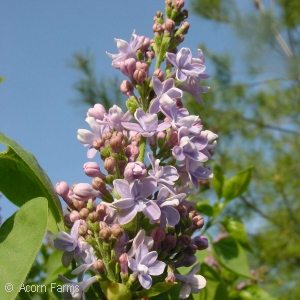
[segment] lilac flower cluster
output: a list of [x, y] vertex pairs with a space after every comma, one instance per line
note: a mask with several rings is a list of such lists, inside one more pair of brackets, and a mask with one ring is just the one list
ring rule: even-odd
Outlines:
[[[183, 0], [168, 0], [166, 4], [166, 21], [160, 11], [155, 15], [153, 28], [154, 34], [153, 39], [137, 35], [134, 30], [129, 43], [123, 40], [115, 39], [119, 53], [107, 55], [112, 59], [112, 66], [122, 72], [128, 79], [123, 81], [120, 87], [121, 92], [128, 97], [126, 111], [115, 105], [107, 111], [100, 103], [88, 110], [86, 121], [92, 130], [79, 129], [77, 139], [88, 148], [87, 157], [91, 160], [98, 154], [103, 162], [104, 171], [96, 161], [85, 163], [83, 167], [85, 174], [93, 179], [91, 183], [76, 183], [70, 189], [66, 182], [59, 182], [56, 186], [56, 191], [67, 204], [69, 213], [65, 215], [65, 225], [71, 229], [71, 233], [59, 232], [53, 243], [58, 250], [63, 251], [62, 262], [66, 268], [74, 258], [78, 266], [71, 273], [78, 276], [81, 291], [65, 296], [74, 299], [84, 298], [84, 289], [96, 282], [121, 283], [135, 296], [142, 289], [150, 290], [156, 282], [155, 276], [163, 274], [167, 283], [181, 282], [182, 286], [179, 298], [187, 298], [191, 292], [198, 293], [206, 284], [205, 278], [198, 274], [199, 264], [195, 265], [187, 275], [178, 274], [176, 269], [181, 266], [191, 267], [196, 261], [196, 252], [208, 248], [208, 240], [196, 233], [204, 226], [204, 221], [194, 208], [195, 202], [188, 199], [198, 188], [198, 181], [212, 178], [212, 172], [203, 164], [211, 158], [211, 152], [216, 144], [217, 135], [203, 128], [199, 116], [189, 114], [182, 101], [183, 91], [189, 92], [198, 102], [202, 103], [200, 93], [207, 92], [208, 88], [199, 86], [200, 79], [210, 77], [203, 73], [205, 69], [203, 53], [198, 49], [198, 57], [193, 58], [190, 49], [182, 48], [177, 52], [177, 46], [183, 41], [189, 27]], [[60, 277], [67, 285], [75, 284], [60, 275]], [[95, 275], [85, 280], [87, 272], [91, 272]], [[160, 67], [165, 59], [165, 71]], [[157, 61], [152, 72], [151, 68], [153, 61]]]

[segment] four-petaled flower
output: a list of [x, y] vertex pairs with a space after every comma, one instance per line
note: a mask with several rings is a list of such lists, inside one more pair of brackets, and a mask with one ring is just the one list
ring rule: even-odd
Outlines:
[[116, 200], [112, 203], [115, 207], [120, 208], [118, 219], [120, 224], [125, 224], [131, 221], [135, 217], [138, 212], [143, 212], [144, 215], [152, 221], [159, 219], [161, 213], [159, 208], [156, 203], [152, 200], [147, 199], [155, 190], [157, 186], [155, 179], [150, 177], [147, 177], [140, 182], [136, 179], [129, 183], [127, 180], [119, 179], [114, 180], [113, 184], [115, 190], [122, 199]]
[[182, 299], [187, 299], [191, 292], [192, 293], [199, 293], [206, 285], [206, 281], [204, 277], [200, 275], [196, 275], [199, 269], [200, 265], [200, 263], [198, 263], [191, 269], [187, 275], [174, 274], [177, 280], [179, 280], [183, 282], [183, 284], [180, 291], [179, 298]]
[[152, 284], [152, 279], [150, 275], [154, 275], [155, 276], [159, 275], [163, 273], [166, 265], [165, 263], [157, 260], [158, 254], [156, 251], [149, 252], [145, 244], [141, 244], [138, 248], [135, 257], [137, 259], [130, 258], [128, 262], [128, 266], [132, 271], [137, 273], [140, 284], [146, 289], [150, 288]]

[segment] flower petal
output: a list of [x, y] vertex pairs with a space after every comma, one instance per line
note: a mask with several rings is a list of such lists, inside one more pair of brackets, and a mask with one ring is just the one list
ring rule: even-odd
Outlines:
[[148, 270], [150, 275], [155, 275], [153, 276], [160, 275], [163, 273], [166, 266], [166, 264], [164, 262], [160, 261], [155, 261], [155, 262], [150, 265], [152, 266], [149, 266]]

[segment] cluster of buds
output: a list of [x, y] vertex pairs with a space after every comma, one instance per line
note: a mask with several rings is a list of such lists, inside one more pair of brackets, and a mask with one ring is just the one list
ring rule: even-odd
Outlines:
[[[182, 284], [179, 298], [188, 298], [190, 291], [198, 292], [207, 285], [204, 277], [196, 274], [199, 267], [195, 253], [208, 247], [208, 240], [198, 232], [204, 226], [204, 219], [194, 209], [195, 201], [188, 200], [197, 190], [201, 182], [212, 177], [210, 169], [204, 166], [205, 162], [211, 159], [210, 153], [216, 144], [217, 135], [208, 130], [204, 130], [199, 116], [189, 114], [182, 101], [183, 91], [189, 92], [198, 102], [203, 103], [199, 93], [208, 92], [208, 87], [200, 86], [200, 80], [209, 76], [203, 73], [205, 69], [203, 53], [198, 49], [198, 56], [194, 59], [189, 48], [183, 48], [178, 51], [176, 47], [188, 31], [187, 10], [183, 9], [184, 0], [166, 0], [166, 20], [161, 12], [157, 12], [153, 22], [154, 39], [132, 34], [130, 42], [115, 39], [119, 54], [107, 54], [113, 59], [112, 66], [122, 72], [128, 79], [124, 80], [120, 87], [121, 92], [128, 97], [126, 104], [128, 111], [124, 112], [120, 107], [114, 105], [107, 111], [100, 103], [88, 110], [86, 121], [93, 130], [78, 129], [77, 139], [88, 148], [87, 157], [92, 160], [97, 154], [102, 161], [101, 165], [94, 161], [85, 163], [83, 167], [85, 174], [92, 178], [92, 182], [74, 184], [70, 189], [66, 182], [61, 182], [56, 185], [56, 191], [68, 205], [68, 213], [65, 217], [66, 226], [72, 229], [70, 233], [59, 232], [53, 243], [57, 249], [64, 252], [62, 260], [64, 266], [68, 266], [74, 258], [78, 267], [71, 272], [79, 277], [80, 294], [66, 296], [73, 298], [83, 295], [86, 287], [96, 282], [121, 283], [136, 299], [140, 290], [149, 290], [152, 285], [152, 276], [165, 274], [165, 282], [171, 284], [178, 282]], [[188, 267], [194, 265], [189, 274], [183, 275], [176, 273], [177, 268], [183, 266]], [[87, 271], [92, 272], [94, 276], [84, 280]], [[60, 275], [61, 279], [69, 285], [74, 283]], [[156, 63], [152, 75], [150, 69], [155, 57]], [[165, 72], [160, 66], [166, 59]]]

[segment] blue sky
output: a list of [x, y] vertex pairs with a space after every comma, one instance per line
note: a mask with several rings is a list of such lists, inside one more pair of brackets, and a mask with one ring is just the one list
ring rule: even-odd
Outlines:
[[[96, 60], [96, 71], [99, 76], [104, 75], [109, 76], [120, 75], [120, 80], [124, 80], [120, 73], [111, 66], [111, 61], [104, 52], [117, 53], [113, 38], [129, 39], [134, 28], [138, 35], [153, 36], [152, 31], [153, 18], [157, 10], [164, 10], [164, 0], [151, 1], [131, 0], [127, 2], [118, 0], [105, 1], [91, 0], [86, 1], [64, 0], [39, 1], [41, 0], [17, 1], [3, 0], [0, 6], [0, 76], [4, 76], [5, 80], [0, 86], [0, 131], [16, 141], [24, 148], [33, 153], [54, 184], [62, 179], [70, 184], [77, 182], [91, 182], [82, 172], [82, 165], [87, 161], [85, 148], [78, 142], [76, 137], [78, 128], [89, 128], [84, 120], [87, 107], [75, 107], [70, 100], [78, 98], [73, 86], [80, 74], [68, 66], [74, 54], [81, 51], [93, 53]], [[183, 46], [191, 48], [196, 57], [198, 43], [205, 43], [207, 47], [216, 51], [240, 51], [238, 42], [231, 34], [227, 25], [217, 25], [212, 22], [204, 21], [194, 15], [190, 12], [191, 27]], [[1, 214], [5, 220], [16, 208], [3, 197], [0, 198]], [[190, 8], [190, 1], [186, 1], [186, 7]], [[209, 62], [206, 73], [210, 73]], [[0, 144], [0, 151], [6, 149]]]

